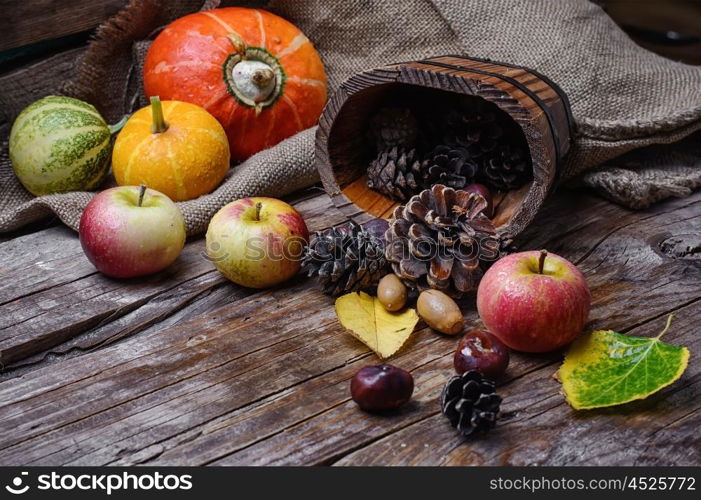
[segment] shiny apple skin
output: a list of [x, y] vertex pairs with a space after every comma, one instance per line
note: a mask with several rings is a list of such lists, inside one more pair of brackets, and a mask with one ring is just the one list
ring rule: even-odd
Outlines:
[[491, 192], [488, 187], [482, 184], [476, 183], [471, 183], [463, 189], [468, 192], [477, 194], [481, 195], [485, 199], [487, 203], [487, 207], [485, 208], [484, 213], [487, 217], [492, 218], [494, 214], [493, 198]]
[[176, 204], [164, 194], [151, 189], [146, 190], [141, 207], [138, 203], [140, 188], [136, 186], [121, 186], [108, 189], [97, 194], [88, 204], [82, 214], [79, 229], [79, 238], [84, 252], [88, 259], [99, 271], [108, 276], [118, 278], [129, 278], [151, 274], [163, 270], [175, 261], [184, 247], [186, 236], [184, 219]]
[[585, 278], [575, 265], [556, 254], [548, 253], [544, 263], [543, 275], [538, 273], [539, 251], [527, 251], [506, 256], [492, 265], [482, 278], [477, 293], [477, 310], [486, 328], [506, 345], [517, 351], [538, 353], [556, 350], [570, 343], [582, 330], [587, 320], [591, 304], [591, 295]]
[[472, 370], [476, 370], [480, 372], [486, 377], [493, 380], [497, 380], [503, 376], [508, 366], [509, 360], [509, 350], [499, 339], [487, 331], [483, 330], [472, 330], [464, 335], [458, 344], [454, 357], [454, 368], [459, 375]]
[[[264, 197], [252, 197], [237, 200], [228, 204], [220, 209], [211, 220], [206, 235], [206, 245], [208, 257], [222, 274], [232, 281], [242, 286], [253, 288], [266, 288], [286, 281], [298, 273], [304, 248], [309, 238], [308, 228], [302, 216], [290, 205], [280, 200]], [[262, 208], [256, 220], [256, 206], [259, 202]]]
[[366, 366], [359, 370], [351, 380], [351, 397], [361, 409], [368, 412], [381, 412], [395, 410], [409, 401], [413, 392], [414, 384], [412, 375], [407, 371], [389, 364]]

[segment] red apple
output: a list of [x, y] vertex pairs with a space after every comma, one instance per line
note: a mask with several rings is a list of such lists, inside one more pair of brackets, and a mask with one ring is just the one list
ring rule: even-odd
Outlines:
[[484, 213], [487, 217], [492, 218], [494, 214], [494, 209], [492, 196], [490, 190], [485, 185], [477, 183], [472, 183], [464, 188], [465, 191], [481, 195], [485, 199], [487, 203], [487, 207], [485, 208]]
[[560, 256], [542, 251], [527, 251], [506, 256], [495, 263], [483, 276], [477, 291], [477, 307], [479, 314], [487, 329], [509, 347], [515, 350], [527, 352], [549, 352], [570, 343], [582, 329], [587, 319], [591, 303], [591, 295], [585, 278], [575, 265]]
[[242, 286], [254, 288], [265, 288], [285, 281], [297, 274], [300, 268], [302, 254], [308, 238], [308, 229], [301, 215], [289, 204], [273, 198], [257, 197], [241, 199], [228, 204], [219, 210], [210, 221], [206, 236], [207, 253], [217, 269], [229, 279]]
[[175, 261], [184, 246], [186, 237], [184, 219], [178, 207], [166, 195], [154, 190], [136, 186], [122, 186], [105, 190], [95, 196], [88, 204], [82, 214], [79, 230], [79, 236], [82, 247], [88, 259], [101, 272], [111, 277], [124, 278], [140, 276], [161, 271]]

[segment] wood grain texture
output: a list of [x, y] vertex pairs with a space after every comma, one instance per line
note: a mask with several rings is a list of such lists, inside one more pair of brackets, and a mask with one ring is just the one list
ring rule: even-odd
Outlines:
[[[647, 337], [660, 329], [666, 314], [674, 310], [678, 316], [665, 340], [691, 348], [692, 356], [686, 375], [678, 382], [646, 401], [608, 410], [576, 413], [564, 401], [552, 376], [561, 358], [557, 353], [537, 356], [515, 354], [500, 390], [505, 397], [503, 421], [494, 432], [474, 441], [463, 441], [448, 426], [438, 411], [437, 395], [450, 374], [455, 338], [437, 335], [422, 325], [392, 362], [412, 371], [417, 384], [412, 402], [395, 415], [375, 416], [362, 413], [349, 398], [348, 381], [359, 367], [378, 361], [373, 354], [339, 327], [331, 299], [320, 294], [311, 282], [300, 278], [285, 287], [250, 294], [209, 272], [188, 280], [176, 274], [163, 279], [160, 292], [141, 303], [144, 291], [136, 286], [132, 310], [53, 348], [29, 365], [10, 371], [0, 386], [0, 465], [284, 464], [698, 464], [699, 387], [698, 340], [694, 330], [701, 315], [701, 264], [694, 254], [667, 254], [662, 243], [673, 235], [698, 234], [701, 229], [701, 193], [635, 213], [587, 195], [563, 192], [546, 203], [537, 220], [515, 242], [523, 248], [547, 248], [576, 262], [588, 278], [594, 300], [588, 328], [610, 328]], [[294, 202], [315, 230], [337, 222], [342, 218], [323, 193]], [[20, 301], [69, 284], [55, 277], [48, 283], [26, 280]], [[466, 327], [479, 325], [472, 298], [465, 299]], [[57, 227], [33, 234], [37, 241], [50, 241], [62, 233]], [[70, 270], [78, 281], [96, 279], [77, 266]], [[30, 261], [47, 261], [48, 252], [36, 250]], [[8, 271], [17, 273], [28, 266], [16, 263]], [[3, 255], [17, 255], [15, 246], [7, 246]], [[55, 259], [70, 259], [70, 248]]]
[[93, 29], [113, 15], [126, 5], [127, 0], [105, 0], [95, 1], [73, 0], [35, 0], [22, 2], [15, 0], [0, 0], [0, 8], [1, 16], [0, 29], [3, 35], [0, 39], [0, 51], [14, 48], [45, 40], [49, 40]]
[[569, 150], [571, 138], [571, 118], [566, 97], [552, 82], [528, 69], [458, 56], [443, 56], [415, 62], [402, 63], [363, 72], [352, 77], [332, 96], [323, 113], [317, 130], [316, 145], [317, 166], [325, 189], [341, 212], [360, 224], [374, 217], [389, 217], [398, 203], [366, 186], [364, 172], [376, 152], [367, 139], [367, 124], [375, 113], [384, 106], [422, 102], [427, 105], [445, 97], [446, 93], [477, 96], [493, 103], [516, 122], [524, 134], [533, 165], [533, 181], [525, 188], [511, 193], [501, 205], [496, 207], [495, 226], [504, 239], [510, 240], [524, 229], [535, 216], [554, 181], [558, 162]]

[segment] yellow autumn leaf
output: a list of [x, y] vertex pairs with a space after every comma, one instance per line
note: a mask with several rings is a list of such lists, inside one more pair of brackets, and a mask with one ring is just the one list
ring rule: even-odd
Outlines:
[[371, 296], [363, 292], [346, 294], [338, 298], [335, 303], [336, 312], [342, 326], [348, 330], [351, 334], [370, 348], [381, 358], [387, 358], [396, 353], [410, 336], [419, 320], [418, 315], [412, 307], [396, 313], [388, 312], [376, 297]]

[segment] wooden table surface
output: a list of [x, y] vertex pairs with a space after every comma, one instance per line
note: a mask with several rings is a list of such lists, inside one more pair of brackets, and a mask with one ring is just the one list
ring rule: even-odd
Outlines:
[[[264, 291], [246, 290], [226, 281], [203, 256], [204, 240], [190, 241], [176, 264], [154, 278], [116, 281], [98, 274], [82, 254], [76, 234], [63, 226], [46, 224], [23, 234], [0, 235], [0, 430], [0, 465], [60, 465], [147, 464], [151, 465], [328, 464], [340, 465], [393, 464], [701, 465], [701, 367], [698, 356], [701, 351], [701, 192], [634, 213], [585, 193], [561, 190], [549, 200], [536, 221], [518, 241], [520, 249], [546, 248], [575, 262], [587, 277], [594, 301], [587, 329], [611, 329], [639, 336], [653, 336], [663, 328], [667, 314], [677, 314], [665, 341], [691, 349], [690, 365], [681, 380], [646, 400], [611, 409], [576, 412], [566, 404], [553, 377], [562, 355], [514, 355], [505, 380], [498, 387], [504, 399], [499, 427], [487, 435], [467, 441], [456, 435], [439, 411], [438, 395], [452, 371], [452, 355], [457, 339], [438, 335], [422, 325], [391, 362], [412, 372], [417, 384], [412, 402], [393, 416], [374, 416], [361, 412], [349, 398], [349, 378], [361, 367], [379, 360], [338, 324], [331, 299], [319, 293], [314, 282], [300, 278], [280, 288]], [[293, 202], [314, 231], [343, 220], [318, 188], [297, 196]], [[473, 302], [467, 309], [467, 324], [479, 325]]]

